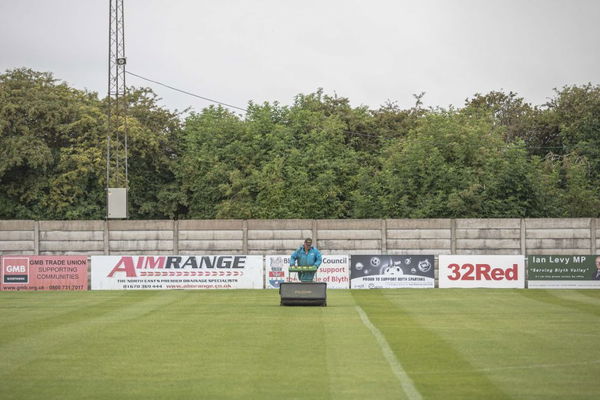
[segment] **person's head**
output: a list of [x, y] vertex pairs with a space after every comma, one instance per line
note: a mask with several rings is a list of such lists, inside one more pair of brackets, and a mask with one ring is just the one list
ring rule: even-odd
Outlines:
[[309, 248], [312, 246], [312, 239], [310, 238], [306, 238], [304, 242], [304, 247], [308, 249]]
[[597, 269], [600, 270], [600, 256], [597, 256], [595, 260], [595, 264]]

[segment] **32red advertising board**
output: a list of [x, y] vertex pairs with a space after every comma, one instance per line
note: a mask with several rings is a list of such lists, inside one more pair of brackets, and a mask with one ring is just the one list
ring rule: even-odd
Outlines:
[[439, 288], [446, 288], [455, 287], [462, 288], [525, 288], [524, 256], [520, 255], [440, 255], [439, 260]]

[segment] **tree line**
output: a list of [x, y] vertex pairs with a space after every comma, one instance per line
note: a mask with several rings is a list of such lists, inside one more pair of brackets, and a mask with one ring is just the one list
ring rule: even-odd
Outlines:
[[[600, 86], [589, 84], [562, 87], [545, 105], [532, 105], [513, 92], [494, 91], [469, 98], [462, 107], [424, 108], [421, 95], [415, 96], [415, 105], [407, 110], [389, 102], [375, 110], [351, 106], [349, 99], [325, 94], [322, 90], [296, 96], [291, 105], [249, 103], [245, 116], [214, 105], [186, 115], [160, 107], [157, 95], [147, 88], [130, 88], [127, 95], [129, 144], [129, 209], [131, 219], [294, 218], [383, 218], [600, 217]], [[78, 90], [54, 78], [52, 74], [21, 68], [0, 74], [0, 219], [103, 219], [106, 214], [106, 155], [107, 100], [92, 92]]]

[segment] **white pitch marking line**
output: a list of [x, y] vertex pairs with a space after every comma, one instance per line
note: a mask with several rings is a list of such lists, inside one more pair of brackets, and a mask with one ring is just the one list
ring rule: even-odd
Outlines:
[[390, 365], [392, 371], [399, 381], [404, 392], [410, 400], [423, 400], [421, 395], [395, 355], [384, 336], [379, 330], [378, 328], [373, 325], [364, 311], [361, 307], [357, 305], [355, 307], [363, 323], [371, 332], [382, 350], [384, 356]]

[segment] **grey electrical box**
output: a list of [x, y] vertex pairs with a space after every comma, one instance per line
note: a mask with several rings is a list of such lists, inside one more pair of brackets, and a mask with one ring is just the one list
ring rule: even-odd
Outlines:
[[127, 188], [108, 188], [107, 198], [108, 210], [107, 215], [109, 219], [124, 219], [128, 218], [127, 207]]

